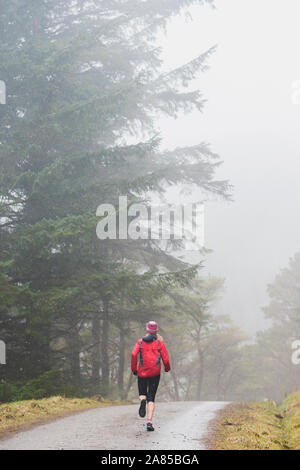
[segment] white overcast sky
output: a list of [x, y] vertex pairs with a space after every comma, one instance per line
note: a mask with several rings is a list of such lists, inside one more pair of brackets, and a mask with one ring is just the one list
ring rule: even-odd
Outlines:
[[206, 259], [206, 272], [226, 278], [226, 293], [218, 308], [219, 313], [230, 314], [238, 325], [251, 332], [264, 327], [264, 322], [261, 307], [267, 304], [266, 285], [274, 279], [279, 269], [287, 265], [290, 257], [300, 249], [300, 213], [299, 209], [300, 193], [300, 106], [292, 103], [292, 83], [300, 79], [300, 0], [215, 0], [216, 8], [196, 6], [190, 9], [194, 21], [186, 21], [184, 17], [174, 19], [169, 25], [166, 36], [162, 36], [160, 41], [163, 46], [163, 56], [167, 68], [173, 68], [190, 60], [213, 45], [218, 44], [217, 51], [209, 62], [210, 70], [200, 76], [193, 85], [200, 88], [207, 100], [204, 112], [184, 116], [177, 120], [163, 119], [160, 125], [166, 148], [189, 145], [204, 141], [211, 143], [212, 150], [220, 155], [225, 162], [217, 175], [221, 178], [228, 178], [234, 186], [234, 203], [212, 203], [207, 207], [206, 230], [206, 246], [215, 252]]

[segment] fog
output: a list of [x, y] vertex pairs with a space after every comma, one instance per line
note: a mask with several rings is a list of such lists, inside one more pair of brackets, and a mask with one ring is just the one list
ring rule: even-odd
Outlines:
[[[162, 401], [262, 401], [269, 398], [280, 403], [286, 395], [300, 388], [300, 332], [300, 269], [298, 205], [299, 162], [300, 66], [297, 53], [300, 36], [298, 24], [299, 1], [193, 0], [118, 0], [53, 0], [38, 7], [34, 1], [17, 0], [3, 5], [0, 17], [1, 66], [0, 71], [0, 342], [1, 349], [0, 402], [6, 403], [51, 397], [93, 397], [130, 401], [145, 396], [153, 404], [161, 371], [172, 373], [162, 376], [158, 399]], [[142, 387], [141, 378], [153, 379], [154, 396]], [[149, 364], [143, 363], [143, 348], [157, 352], [157, 357], [149, 353]]]
[[226, 293], [218, 305], [217, 311], [231, 316], [237, 324], [249, 333], [253, 333], [266, 325], [261, 309], [268, 301], [266, 290], [267, 284], [272, 282], [279, 269], [287, 265], [289, 258], [300, 248], [299, 191], [300, 164], [299, 159], [300, 138], [299, 133], [300, 106], [294, 103], [292, 97], [292, 86], [300, 77], [300, 63], [298, 57], [300, 4], [295, 0], [285, 2], [278, 0], [253, 1], [241, 0], [217, 0], [215, 9], [208, 6], [191, 8], [192, 21], [183, 16], [172, 21], [167, 29], [167, 34], [160, 37], [166, 68], [173, 68], [189, 60], [217, 43], [217, 50], [209, 61], [210, 68], [194, 82], [195, 88], [199, 87], [207, 100], [203, 113], [194, 112], [177, 120], [163, 119], [161, 125], [165, 146], [169, 148], [196, 143], [202, 140], [210, 143], [213, 151], [218, 153], [224, 161], [218, 172], [218, 178], [229, 179], [233, 187], [233, 203], [215, 202], [206, 206], [206, 247], [215, 251], [205, 259], [206, 272], [226, 278]]

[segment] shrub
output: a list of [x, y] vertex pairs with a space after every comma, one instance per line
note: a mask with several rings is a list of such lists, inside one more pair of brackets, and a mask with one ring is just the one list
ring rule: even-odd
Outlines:
[[39, 376], [24, 383], [5, 383], [0, 385], [0, 402], [9, 402], [45, 398], [56, 395], [62, 395], [68, 397], [81, 396], [80, 392], [74, 386], [64, 383], [63, 376], [60, 370], [50, 370]]

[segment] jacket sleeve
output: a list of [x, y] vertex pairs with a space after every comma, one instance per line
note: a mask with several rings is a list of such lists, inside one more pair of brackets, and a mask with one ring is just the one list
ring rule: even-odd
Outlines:
[[132, 352], [131, 357], [131, 368], [132, 372], [137, 372], [137, 360], [139, 352], [140, 340], [136, 343], [136, 344]]
[[168, 352], [167, 351], [166, 347], [164, 343], [162, 343], [161, 348], [161, 355], [162, 359], [165, 369], [166, 372], [170, 371], [171, 369]]

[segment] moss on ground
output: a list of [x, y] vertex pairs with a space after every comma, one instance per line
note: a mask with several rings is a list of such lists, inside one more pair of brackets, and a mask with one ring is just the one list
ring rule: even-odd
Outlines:
[[300, 450], [300, 391], [287, 397], [280, 408], [273, 402], [256, 403], [234, 404], [230, 405], [221, 413], [220, 418], [217, 423], [213, 441], [213, 448], [219, 450], [278, 450], [289, 449]]
[[72, 399], [59, 396], [37, 400], [29, 400], [10, 403], [0, 405], [0, 438], [5, 436], [9, 433], [25, 428], [31, 425], [43, 423], [52, 419], [66, 416], [73, 413], [94, 408], [99, 408], [108, 406], [125, 404], [124, 402], [100, 400], [97, 397], [93, 398], [86, 398], [80, 399], [74, 398]]

